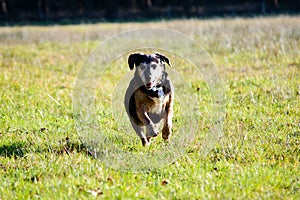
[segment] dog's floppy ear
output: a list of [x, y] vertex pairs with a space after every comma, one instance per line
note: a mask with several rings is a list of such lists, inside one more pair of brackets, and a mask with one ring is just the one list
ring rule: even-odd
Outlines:
[[146, 62], [147, 60], [147, 55], [140, 53], [135, 53], [131, 54], [128, 58], [128, 64], [131, 71], [134, 67], [134, 65], [137, 66], [141, 63]]
[[167, 57], [159, 53], [155, 53], [155, 55], [159, 57], [159, 59], [165, 62], [171, 67], [172, 67], [171, 63]]

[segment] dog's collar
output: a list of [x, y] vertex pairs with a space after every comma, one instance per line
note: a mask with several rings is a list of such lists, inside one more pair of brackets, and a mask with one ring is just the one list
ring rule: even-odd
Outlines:
[[148, 95], [153, 98], [156, 98], [154, 97], [162, 99], [165, 95], [163, 87], [158, 85], [159, 86], [154, 86], [151, 90], [147, 90], [145, 86], [143, 86], [141, 87], [142, 91], [146, 93]]
[[154, 86], [151, 90], [155, 93], [157, 93], [157, 97], [159, 98], [163, 98], [165, 95], [163, 89], [164, 88], [160, 86], [160, 87], [155, 86], [155, 88]]

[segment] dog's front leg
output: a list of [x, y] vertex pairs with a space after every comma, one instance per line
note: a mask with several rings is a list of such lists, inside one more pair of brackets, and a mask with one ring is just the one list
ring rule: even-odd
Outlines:
[[170, 134], [171, 136], [172, 131], [171, 128], [172, 130], [172, 126], [173, 110], [173, 95], [170, 95], [170, 98], [167, 104], [166, 105], [166, 113], [164, 125], [162, 131], [162, 136], [164, 140], [164, 141], [168, 141]]
[[148, 142], [150, 142], [150, 138], [152, 137], [156, 137], [158, 134], [157, 128], [150, 118], [148, 114], [146, 108], [145, 110], [145, 106], [143, 106], [141, 110], [140, 108], [140, 112], [137, 113], [137, 114], [139, 118], [143, 124], [145, 127], [146, 125], [146, 135]]

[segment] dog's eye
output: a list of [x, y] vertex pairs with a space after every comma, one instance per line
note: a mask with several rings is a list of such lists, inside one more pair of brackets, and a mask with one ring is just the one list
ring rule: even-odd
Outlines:
[[157, 67], [157, 65], [151, 65], [151, 67], [155, 70]]

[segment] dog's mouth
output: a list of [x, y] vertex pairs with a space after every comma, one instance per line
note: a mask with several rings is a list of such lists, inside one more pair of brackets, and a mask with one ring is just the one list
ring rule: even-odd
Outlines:
[[151, 90], [153, 88], [154, 84], [155, 83], [150, 82], [145, 85], [145, 86], [147, 90]]

